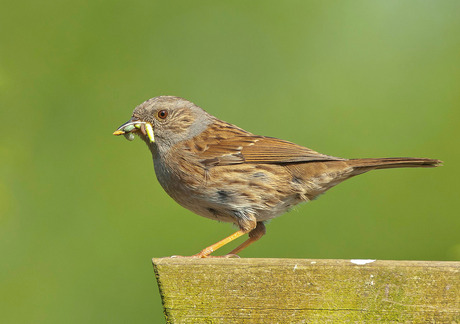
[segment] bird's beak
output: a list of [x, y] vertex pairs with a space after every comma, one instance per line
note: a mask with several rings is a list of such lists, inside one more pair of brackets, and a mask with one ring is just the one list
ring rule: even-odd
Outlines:
[[134, 138], [134, 132], [139, 131], [144, 135], [148, 137], [150, 141], [150, 142], [154, 142], [154, 134], [152, 125], [150, 123], [137, 120], [130, 119], [130, 120], [119, 127], [118, 128], [118, 129], [112, 134], [117, 136], [119, 135], [123, 135], [129, 140], [133, 140]]

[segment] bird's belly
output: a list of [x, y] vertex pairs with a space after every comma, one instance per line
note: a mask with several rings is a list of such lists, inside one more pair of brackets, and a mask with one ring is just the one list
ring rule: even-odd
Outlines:
[[154, 166], [157, 179], [167, 194], [183, 207], [198, 215], [212, 219], [227, 222], [234, 222], [234, 219], [227, 213], [216, 212], [211, 205], [207, 194], [211, 189], [207, 187], [204, 178], [204, 173], [197, 169], [190, 172], [177, 172], [177, 169], [173, 168], [169, 168], [163, 163], [156, 159], [154, 159]]
[[[282, 188], [275, 186], [274, 172], [270, 172], [270, 168], [258, 169], [256, 165], [244, 165], [216, 167], [207, 172], [202, 169], [196, 169], [192, 172], [180, 173], [166, 168], [160, 163], [155, 163], [155, 170], [158, 180], [166, 192], [180, 205], [201, 216], [220, 221], [238, 223], [238, 218], [241, 213], [254, 215], [257, 221], [265, 221], [283, 214], [295, 205], [305, 200], [300, 191], [289, 184], [291, 177], [286, 177], [286, 185]], [[279, 172], [275, 175], [279, 177]]]

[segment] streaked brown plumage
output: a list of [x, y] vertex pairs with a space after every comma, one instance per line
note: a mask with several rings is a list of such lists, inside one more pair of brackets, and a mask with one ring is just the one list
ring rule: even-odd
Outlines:
[[[434, 167], [439, 165], [442, 161], [425, 158], [390, 158], [346, 159], [322, 154], [290, 142], [274, 138], [254, 135], [242, 129], [211, 116], [199, 107], [184, 99], [170, 96], [163, 96], [150, 99], [136, 108], [130, 121], [120, 126], [115, 135], [135, 133], [146, 142], [152, 153], [156, 175], [164, 190], [179, 204], [199, 215], [212, 219], [236, 224], [240, 230], [231, 236], [201, 251], [195, 257], [207, 257], [213, 251], [232, 240], [248, 232], [250, 238], [229, 254], [234, 255], [266, 233], [263, 222], [280, 215], [299, 203], [311, 200], [341, 182], [356, 175], [375, 169], [410, 167]], [[154, 131], [149, 135], [149, 129]]]

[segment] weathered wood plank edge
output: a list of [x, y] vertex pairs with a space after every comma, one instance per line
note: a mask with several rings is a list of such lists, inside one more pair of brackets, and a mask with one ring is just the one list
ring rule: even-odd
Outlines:
[[290, 264], [299, 263], [305, 266], [363, 266], [393, 266], [416, 267], [424, 266], [433, 267], [447, 267], [460, 268], [460, 261], [435, 261], [413, 260], [384, 260], [362, 259], [305, 259], [283, 258], [198, 258], [176, 257], [166, 257], [162, 258], [153, 258], [152, 262], [155, 267], [163, 265], [189, 265], [198, 264], [202, 265], [211, 264], [218, 265], [241, 264], [248, 265], [255, 264], [259, 265], [284, 266]]
[[306, 318], [309, 322], [324, 321], [338, 322], [347, 321], [444, 322], [455, 323], [460, 320], [460, 261], [418, 261], [372, 260], [304, 259], [232, 259], [156, 258], [152, 260], [161, 296], [167, 323], [204, 321], [213, 322], [225, 322], [237, 320], [241, 322], [303, 322]]

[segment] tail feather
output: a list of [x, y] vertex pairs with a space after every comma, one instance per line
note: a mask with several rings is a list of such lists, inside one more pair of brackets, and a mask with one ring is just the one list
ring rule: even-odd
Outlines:
[[443, 161], [435, 159], [423, 158], [399, 157], [395, 158], [375, 158], [353, 159], [348, 160], [348, 165], [354, 168], [375, 169], [400, 168], [407, 167], [436, 167], [442, 165]]
[[290, 172], [294, 175], [294, 179], [305, 179], [305, 182], [309, 184], [308, 188], [305, 193], [305, 197], [309, 200], [311, 200], [343, 181], [366, 172], [378, 169], [413, 167], [436, 167], [441, 165], [442, 161], [436, 159], [401, 157], [395, 158], [369, 158], [331, 161], [326, 161], [286, 165]]

